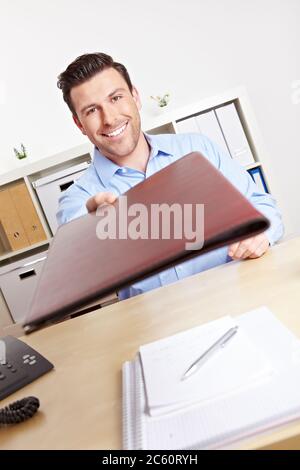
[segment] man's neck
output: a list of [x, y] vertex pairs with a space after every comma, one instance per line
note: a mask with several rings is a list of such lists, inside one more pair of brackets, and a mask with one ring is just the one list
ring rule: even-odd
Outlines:
[[150, 155], [151, 148], [143, 132], [141, 132], [137, 146], [131, 154], [125, 157], [113, 159], [114, 158], [108, 157], [108, 158], [118, 165], [122, 167], [128, 167], [145, 173], [147, 165]]
[[126, 166], [135, 169], [139, 171], [145, 172], [148, 162], [150, 156], [151, 148], [143, 132], [141, 132], [139, 140], [137, 145], [132, 154], [128, 157], [127, 161], [122, 162], [122, 166]]

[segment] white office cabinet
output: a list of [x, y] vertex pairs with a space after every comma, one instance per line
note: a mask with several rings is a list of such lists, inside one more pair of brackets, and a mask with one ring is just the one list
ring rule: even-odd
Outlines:
[[87, 168], [89, 164], [87, 161], [80, 164], [54, 173], [39, 179], [32, 183], [35, 189], [49, 225], [53, 234], [54, 235], [58, 227], [56, 218], [56, 214], [58, 209], [58, 202], [61, 195], [68, 187], [74, 183]]
[[19, 262], [11, 264], [7, 270], [4, 273], [0, 274], [0, 288], [3, 296], [13, 321], [17, 323], [22, 323], [26, 316], [37, 284], [38, 278], [46, 258], [47, 252], [42, 252]]
[[231, 156], [238, 161], [242, 165], [246, 166], [254, 163], [255, 160], [250, 147], [247, 139], [242, 125], [234, 104], [232, 103], [216, 109], [215, 111], [225, 139], [230, 152]]

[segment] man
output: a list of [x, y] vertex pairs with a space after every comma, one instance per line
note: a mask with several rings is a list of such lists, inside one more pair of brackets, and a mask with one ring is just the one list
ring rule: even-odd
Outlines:
[[142, 133], [139, 111], [141, 107], [141, 101], [137, 90], [132, 84], [126, 68], [121, 64], [114, 62], [110, 56], [102, 53], [80, 55], [59, 77], [58, 86], [62, 90], [64, 99], [70, 108], [75, 123], [81, 131], [95, 146], [93, 162], [86, 171], [61, 197], [57, 216], [58, 224], [65, 223], [84, 214], [88, 211], [94, 211], [101, 203], [113, 203], [116, 198], [138, 183], [184, 155], [194, 151], [199, 151], [203, 154], [252, 202], [254, 206], [268, 217], [271, 222], [271, 227], [267, 232], [187, 261], [138, 283], [119, 292], [119, 298], [123, 299], [138, 294], [235, 259], [257, 258], [263, 255], [271, 245], [280, 239], [283, 233], [283, 227], [280, 214], [277, 209], [274, 200], [269, 194], [263, 193], [256, 186], [247, 172], [232, 159], [223, 154], [221, 150], [206, 137], [199, 134], [184, 134], [151, 136]]

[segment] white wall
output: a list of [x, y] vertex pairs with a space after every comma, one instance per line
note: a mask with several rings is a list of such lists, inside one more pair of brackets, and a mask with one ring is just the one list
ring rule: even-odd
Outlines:
[[272, 190], [283, 210], [288, 234], [300, 231], [298, 184], [300, 148], [300, 83], [293, 83], [300, 78], [300, 0], [153, 0], [149, 1], [135, 0], [51, 0], [0, 0], [0, 130], [0, 174], [26, 163], [16, 160], [12, 148], [23, 142], [29, 151], [31, 161], [48, 156], [84, 142], [84, 138], [74, 126], [69, 112], [56, 85], [56, 77], [74, 58], [84, 52], [105, 51], [127, 66], [134, 82], [141, 91], [146, 110], [152, 105], [149, 95], [171, 92], [174, 106], [186, 104], [243, 84], [247, 89], [272, 166]]

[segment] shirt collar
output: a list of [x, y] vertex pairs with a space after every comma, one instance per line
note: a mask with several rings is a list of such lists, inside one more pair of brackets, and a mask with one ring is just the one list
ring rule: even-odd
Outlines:
[[105, 187], [107, 187], [108, 186], [110, 181], [113, 176], [121, 167], [106, 157], [99, 151], [97, 147], [95, 147], [94, 150], [93, 163], [95, 168], [98, 175]]
[[161, 139], [159, 135], [152, 135], [144, 133], [145, 136], [151, 148], [150, 159], [151, 159], [159, 154], [171, 155], [170, 150], [170, 144], [168, 144], [166, 140], [162, 139]]
[[[108, 186], [111, 179], [114, 175], [121, 167], [106, 157], [99, 151], [97, 147], [94, 147], [93, 163], [97, 173], [102, 182], [104, 186]], [[151, 149], [150, 156], [149, 160], [150, 160], [160, 154], [170, 155], [170, 146], [165, 142], [160, 139], [159, 136], [144, 133], [145, 137], [150, 145]]]

